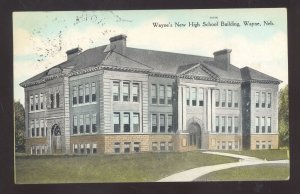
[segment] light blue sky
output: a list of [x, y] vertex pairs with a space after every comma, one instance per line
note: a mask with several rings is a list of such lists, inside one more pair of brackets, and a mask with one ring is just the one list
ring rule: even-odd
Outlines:
[[[239, 67], [249, 66], [275, 77], [284, 81], [283, 85], [288, 83], [287, 42], [287, 20], [286, 9], [282, 8], [274, 9], [247, 9], [191, 10], [165, 10], [133, 11], [100, 11], [36, 12], [14, 12], [13, 17], [14, 47], [14, 98], [24, 104], [24, 92], [19, 83], [65, 60], [65, 51], [80, 45], [84, 50], [109, 43], [109, 37], [122, 33], [127, 35], [127, 46], [132, 47], [157, 50], [161, 50], [207, 56], [212, 56], [213, 52], [219, 49], [232, 48], [232, 63]], [[177, 28], [173, 27], [161, 29], [153, 27], [153, 22], [173, 24], [177, 22], [188, 24], [190, 22], [214, 22], [217, 21], [232, 21], [240, 23], [242, 27], [201, 27], [195, 28], [191, 27]], [[262, 25], [257, 27], [245, 27], [242, 21], [260, 22]], [[272, 21], [275, 25], [267, 26], [263, 25], [264, 21]]]

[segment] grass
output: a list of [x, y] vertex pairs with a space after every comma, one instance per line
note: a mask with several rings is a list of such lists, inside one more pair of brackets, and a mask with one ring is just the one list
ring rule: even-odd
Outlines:
[[43, 183], [80, 183], [103, 182], [152, 182], [172, 174], [189, 169], [202, 166], [233, 162], [238, 160], [228, 157], [204, 154], [200, 152], [196, 151], [195, 152], [173, 153], [146, 153], [127, 155], [104, 155], [82, 156], [16, 156], [16, 183], [22, 184]]
[[225, 151], [223, 152], [230, 153], [243, 155], [255, 157], [262, 159], [265, 159], [269, 161], [274, 160], [281, 160], [288, 159], [287, 154], [287, 150], [282, 150], [283, 149], [279, 150], [251, 150], [233, 151]]
[[219, 171], [213, 172], [198, 178], [194, 181], [264, 181], [269, 180], [267, 181], [274, 180], [287, 180], [289, 176], [289, 165], [287, 164], [265, 164], [261, 165], [249, 166], [242, 167], [238, 167]]

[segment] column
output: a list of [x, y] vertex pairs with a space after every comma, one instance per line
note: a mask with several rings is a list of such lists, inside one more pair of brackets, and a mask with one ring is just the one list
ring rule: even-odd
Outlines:
[[182, 93], [183, 93], [182, 96], [182, 131], [186, 131], [186, 106], [187, 108], [186, 102], [187, 98], [186, 100], [186, 87], [188, 86], [183, 86], [182, 89], [183, 90]]
[[212, 109], [211, 107], [212, 111], [211, 109], [212, 124], [212, 130], [210, 131], [214, 132], [216, 127], [215, 126], [215, 117], [216, 119], [215, 110], [215, 91], [213, 88], [212, 93], [212, 100], [211, 105]]
[[178, 95], [177, 93], [178, 97], [177, 99], [178, 109], [178, 115], [177, 113], [178, 117], [178, 132], [181, 132], [182, 130], [182, 87], [180, 86], [178, 86]]
[[207, 131], [210, 132], [211, 130], [211, 122], [212, 120], [211, 115], [212, 117], [211, 112], [211, 90], [209, 87], [207, 90], [207, 95], [208, 93], [207, 98]]

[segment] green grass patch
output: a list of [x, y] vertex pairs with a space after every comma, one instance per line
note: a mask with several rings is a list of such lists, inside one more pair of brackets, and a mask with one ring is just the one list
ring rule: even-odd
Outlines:
[[196, 151], [192, 152], [176, 153], [147, 153], [135, 154], [113, 155], [74, 156], [16, 156], [16, 183], [24, 184], [37, 183], [81, 183], [104, 182], [152, 182], [172, 174], [182, 171], [202, 166], [233, 162], [238, 160], [228, 157], [206, 154]]
[[198, 178], [194, 181], [261, 181], [282, 180], [287, 180], [289, 176], [289, 165], [287, 164], [264, 164], [262, 165], [249, 166], [232, 168], [224, 170], [213, 172]]
[[287, 150], [279, 149], [281, 150], [277, 149], [279, 150], [251, 150], [233, 151], [224, 151], [222, 152], [237, 154], [248, 156], [256, 157], [261, 159], [265, 159], [269, 161], [276, 160], [281, 160], [288, 159], [287, 152]]

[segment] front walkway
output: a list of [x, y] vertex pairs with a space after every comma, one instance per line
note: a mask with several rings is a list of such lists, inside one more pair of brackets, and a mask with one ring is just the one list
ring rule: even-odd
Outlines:
[[234, 154], [218, 152], [212, 152], [208, 151], [202, 153], [220, 155], [225, 156], [232, 157], [240, 159], [239, 162], [221, 164], [217, 165], [207, 166], [200, 167], [188, 170], [178, 173], [169, 176], [159, 180], [156, 182], [190, 182], [206, 174], [217, 171], [231, 168], [236, 167], [253, 165], [266, 164], [272, 164], [289, 163], [289, 160], [284, 160], [268, 161], [260, 159], [253, 157]]

